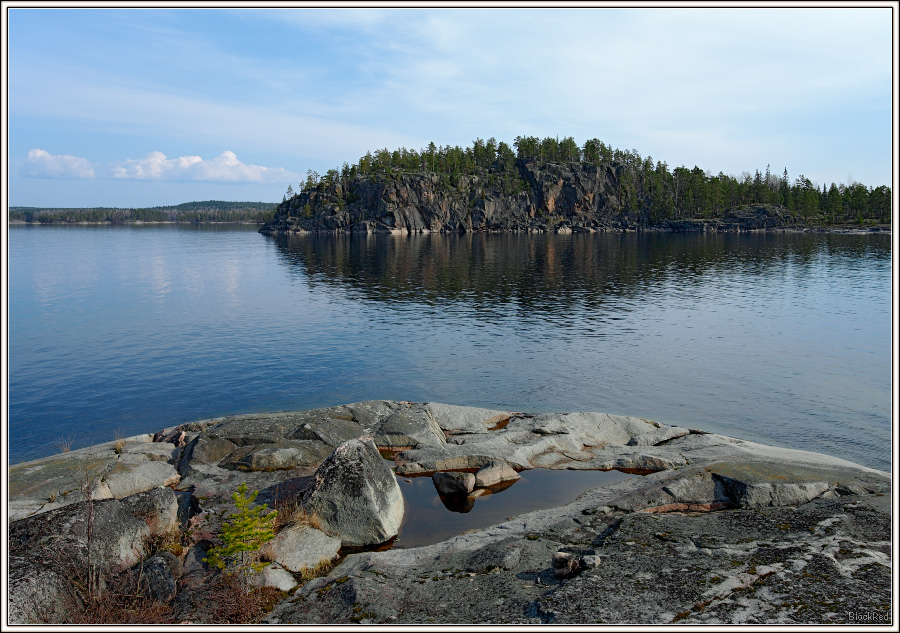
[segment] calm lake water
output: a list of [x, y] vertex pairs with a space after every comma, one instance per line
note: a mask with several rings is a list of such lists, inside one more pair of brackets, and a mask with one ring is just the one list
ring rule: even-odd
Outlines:
[[478, 235], [265, 237], [252, 227], [172, 226], [136, 227], [9, 227], [9, 458], [11, 463], [55, 453], [58, 439], [73, 436], [78, 447], [204, 418], [251, 412], [305, 409], [371, 399], [430, 401], [530, 412], [589, 411], [628, 414], [773, 444], [826, 453], [885, 470], [891, 465], [891, 240], [885, 235], [754, 234], [746, 235]]

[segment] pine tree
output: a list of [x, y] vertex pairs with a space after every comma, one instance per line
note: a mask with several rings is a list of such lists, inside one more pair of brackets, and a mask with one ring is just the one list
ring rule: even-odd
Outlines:
[[274, 538], [274, 524], [277, 514], [277, 510], [264, 515], [267, 504], [251, 507], [258, 494], [258, 490], [247, 495], [248, 488], [243, 482], [232, 496], [238, 511], [232, 514], [222, 527], [223, 547], [211, 547], [203, 561], [222, 570], [229, 565], [236, 565], [240, 571], [246, 571], [248, 566], [248, 553], [257, 551], [262, 545]]

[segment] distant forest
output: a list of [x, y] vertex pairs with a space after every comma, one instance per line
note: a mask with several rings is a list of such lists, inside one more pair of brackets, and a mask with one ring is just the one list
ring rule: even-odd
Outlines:
[[[471, 147], [429, 145], [420, 151], [403, 148], [391, 151], [386, 148], [367, 153], [354, 164], [346, 163], [321, 175], [310, 169], [300, 191], [321, 190], [340, 183], [346, 191], [350, 182], [358, 178], [371, 178], [398, 172], [437, 173], [448, 186], [454, 186], [461, 175], [480, 176], [489, 187], [498, 186], [506, 196], [527, 191], [531, 186], [522, 179], [516, 161], [556, 163], [580, 162], [607, 166], [614, 170], [619, 182], [619, 195], [627, 212], [647, 212], [652, 223], [688, 218], [717, 218], [733, 207], [752, 204], [781, 204], [807, 224], [891, 223], [891, 190], [889, 186], [869, 187], [859, 183], [819, 185], [802, 174], [792, 179], [785, 167], [782, 174], [772, 173], [768, 164], [763, 171], [745, 172], [739, 177], [720, 172], [715, 175], [696, 166], [690, 169], [683, 166], [672, 169], [664, 162], [642, 157], [637, 150], [617, 150], [594, 138], [579, 146], [572, 137], [559, 138], [518, 136], [511, 147], [503, 141], [476, 139]], [[295, 195], [290, 186], [284, 199]]]
[[274, 215], [275, 204], [262, 202], [210, 201], [184, 203], [180, 205], [145, 208], [54, 208], [9, 207], [9, 220], [46, 224], [63, 224], [87, 222], [121, 224], [131, 222], [181, 222], [188, 223], [231, 222], [263, 223]]

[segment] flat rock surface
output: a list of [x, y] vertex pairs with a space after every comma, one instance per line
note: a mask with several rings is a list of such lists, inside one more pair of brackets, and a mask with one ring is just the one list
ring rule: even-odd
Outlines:
[[[266, 621], [273, 623], [360, 622], [400, 624], [415, 623], [458, 624], [613, 624], [724, 623], [847, 624], [850, 612], [890, 615], [890, 496], [877, 494], [818, 499], [799, 506], [758, 509], [728, 509], [712, 512], [623, 512], [605, 504], [614, 500], [617, 487], [622, 497], [634, 491], [634, 484], [625, 482], [561, 508], [524, 515], [500, 525], [423, 548], [351, 555], [325, 578], [313, 580], [276, 608]], [[558, 578], [552, 567], [553, 554], [561, 550], [591, 561], [591, 568], [571, 578]]]
[[12, 521], [85, 500], [82, 492], [88, 482], [95, 498], [121, 498], [160, 486], [177, 484], [180, 478], [172, 462], [173, 455], [177, 454], [176, 445], [164, 442], [153, 442], [151, 435], [142, 435], [123, 439], [119, 444], [114, 441], [11, 466], [9, 472], [8, 520]]

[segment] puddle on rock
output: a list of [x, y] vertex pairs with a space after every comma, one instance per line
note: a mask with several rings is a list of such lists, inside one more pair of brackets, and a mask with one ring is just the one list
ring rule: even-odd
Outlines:
[[399, 475], [397, 479], [405, 499], [406, 510], [399, 534], [393, 544], [393, 548], [410, 548], [437, 543], [467, 531], [503, 522], [513, 516], [570, 502], [587, 490], [608, 485], [638, 476], [617, 471], [567, 470], [551, 470], [539, 468], [520, 472], [521, 478], [505, 488], [495, 488], [491, 493], [473, 497], [440, 497], [430, 476], [408, 477]]

